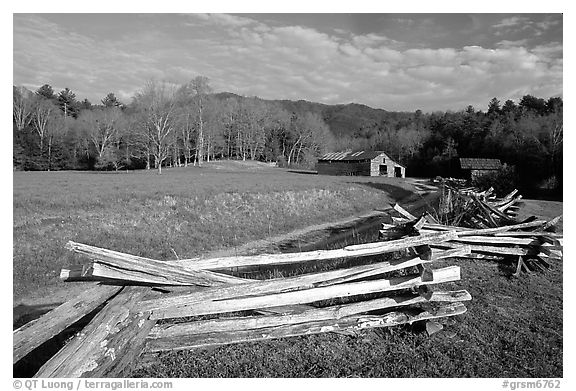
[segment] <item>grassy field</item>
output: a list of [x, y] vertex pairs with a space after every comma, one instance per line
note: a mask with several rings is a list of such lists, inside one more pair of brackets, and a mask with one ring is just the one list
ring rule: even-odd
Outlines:
[[69, 240], [90, 244], [157, 259], [190, 258], [217, 249], [234, 247], [250, 241], [379, 208], [387, 207], [389, 202], [410, 195], [412, 187], [394, 178], [331, 177], [294, 173], [254, 163], [229, 162], [209, 164], [202, 168], [165, 169], [160, 177], [153, 171], [108, 173], [76, 172], [14, 172], [13, 225], [13, 292], [15, 301], [35, 293], [40, 297], [52, 288], [62, 286], [57, 277], [62, 266], [78, 263], [78, 259], [65, 251], [64, 245]]
[[[392, 200], [418, 200], [412, 183], [392, 178], [329, 177], [294, 173], [262, 166], [218, 163], [209, 167], [166, 170], [162, 177], [150, 172], [97, 174], [89, 173], [14, 173], [14, 302], [35, 293], [45, 293], [64, 286], [57, 278], [60, 267], [80, 261], [62, 249], [68, 239], [160, 259], [194, 256], [291, 231], [295, 229], [387, 206]], [[333, 334], [315, 335], [189, 351], [166, 353], [146, 365], [136, 366], [133, 376], [139, 377], [563, 377], [562, 262], [555, 262], [548, 272], [513, 277], [511, 267], [483, 260], [454, 260], [437, 263], [435, 267], [457, 264], [462, 268], [462, 280], [442, 286], [447, 289], [467, 289], [473, 297], [465, 314], [444, 321], [444, 330], [429, 337], [420, 324], [365, 331], [355, 337]], [[562, 213], [562, 204], [526, 201], [526, 211], [548, 219]], [[375, 239], [375, 233], [355, 238], [353, 243]], [[336, 247], [351, 243], [345, 242], [330, 245]]]

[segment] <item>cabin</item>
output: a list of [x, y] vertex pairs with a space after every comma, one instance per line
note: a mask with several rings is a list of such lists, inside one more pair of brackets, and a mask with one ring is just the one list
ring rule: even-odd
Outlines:
[[490, 173], [494, 173], [501, 169], [502, 165], [499, 159], [477, 158], [460, 158], [460, 167], [465, 176], [469, 179], [474, 179], [486, 174]]
[[360, 151], [354, 152], [349, 151], [345, 152], [339, 152], [327, 153], [319, 159], [316, 165], [316, 169], [320, 175], [342, 175], [365, 176], [375, 176], [396, 177], [405, 178], [405, 166], [394, 161], [385, 153], [381, 151]]

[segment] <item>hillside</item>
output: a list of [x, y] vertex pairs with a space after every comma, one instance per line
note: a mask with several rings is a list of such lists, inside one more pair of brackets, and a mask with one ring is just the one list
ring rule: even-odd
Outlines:
[[[277, 104], [287, 111], [297, 113], [311, 112], [320, 114], [329, 127], [333, 135], [337, 138], [348, 136], [359, 135], [372, 131], [383, 130], [389, 127], [394, 127], [399, 122], [403, 120], [407, 120], [413, 117], [413, 113], [407, 112], [392, 112], [381, 109], [374, 108], [361, 104], [355, 103], [331, 105], [303, 100], [291, 101], [293, 100], [263, 100]], [[233, 93], [225, 92], [213, 94], [218, 100], [224, 100], [229, 98], [242, 99], [246, 98]]]

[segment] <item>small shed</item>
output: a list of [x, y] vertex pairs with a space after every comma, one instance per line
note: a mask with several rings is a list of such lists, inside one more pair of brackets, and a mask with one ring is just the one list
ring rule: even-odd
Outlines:
[[502, 165], [499, 159], [477, 158], [460, 158], [460, 167], [462, 171], [466, 173], [467, 177], [473, 179], [486, 174], [495, 172], [501, 169]]
[[360, 151], [354, 152], [349, 151], [345, 152], [339, 152], [327, 153], [318, 160], [316, 167], [318, 174], [325, 175], [345, 175], [368, 176], [375, 176], [398, 177], [405, 178], [405, 166], [394, 161], [385, 153], [381, 151]]

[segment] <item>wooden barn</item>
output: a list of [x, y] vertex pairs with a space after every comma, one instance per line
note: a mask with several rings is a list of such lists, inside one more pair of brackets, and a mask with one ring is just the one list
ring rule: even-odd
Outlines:
[[477, 158], [460, 158], [460, 167], [465, 176], [469, 178], [473, 179], [486, 174], [496, 172], [501, 169], [502, 165], [499, 159]]
[[405, 167], [394, 161], [382, 151], [359, 151], [357, 152], [336, 152], [326, 154], [319, 159], [316, 166], [319, 175], [345, 175], [368, 176], [405, 177]]

